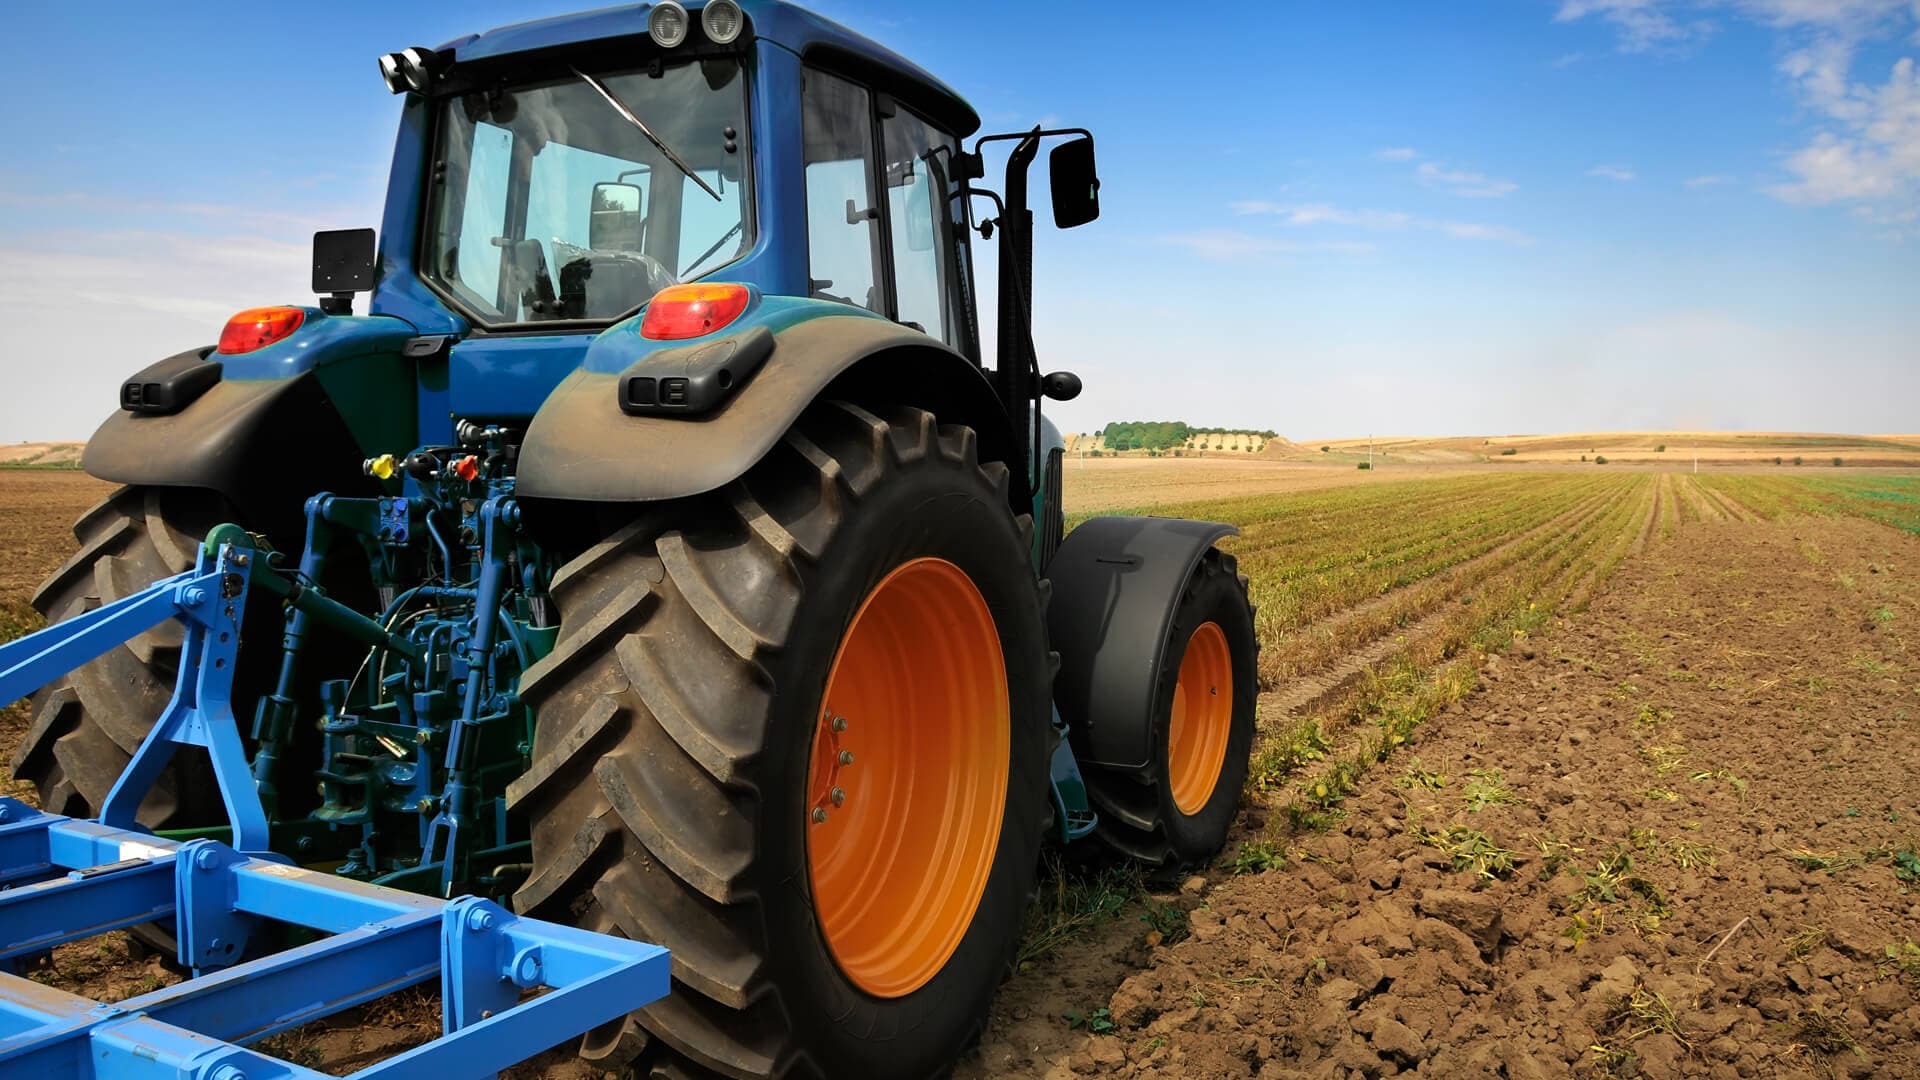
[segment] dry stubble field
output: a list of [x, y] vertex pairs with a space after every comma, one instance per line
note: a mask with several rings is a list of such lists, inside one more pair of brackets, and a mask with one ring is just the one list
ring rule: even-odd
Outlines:
[[[1920, 478], [1871, 471], [1773, 475], [1435, 469], [1410, 479], [1307, 466], [1232, 474], [1213, 461], [1069, 472], [1071, 512], [1138, 506], [1240, 523], [1234, 548], [1261, 610], [1261, 736], [1237, 836], [1216, 866], [1168, 881], [1093, 859], [1050, 860], [1020, 965], [1003, 989], [979, 1049], [957, 1065], [961, 1076], [1920, 1076], [1920, 785], [1912, 771], [1920, 724], [1920, 664], [1912, 637], [1920, 612]], [[0, 579], [0, 619], [21, 616], [32, 582], [72, 550], [63, 524], [105, 489], [73, 474], [0, 472], [0, 543], [21, 554]], [[345, 1072], [422, 1034], [428, 1002], [282, 1038], [280, 1052]], [[171, 975], [114, 941], [84, 954], [66, 950], [36, 977], [90, 992], [124, 992]], [[17, 743], [23, 718], [15, 708], [0, 726], [0, 750]], [[554, 1055], [529, 1074], [578, 1075]]]

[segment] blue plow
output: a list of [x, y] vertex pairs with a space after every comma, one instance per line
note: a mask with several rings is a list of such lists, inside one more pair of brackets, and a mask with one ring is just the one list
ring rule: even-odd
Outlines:
[[[0, 702], [12, 701], [171, 617], [187, 628], [175, 694], [93, 821], [81, 821], [0, 798], [0, 1080], [53, 1077], [125, 1080], [317, 1080], [326, 1074], [247, 1048], [249, 1044], [437, 977], [442, 1005], [442, 1037], [350, 1075], [361, 1078], [486, 1076], [667, 995], [670, 965], [666, 949], [515, 915], [483, 898], [428, 898], [290, 865], [268, 849], [267, 823], [230, 707], [234, 663], [248, 587], [278, 582], [243, 544], [203, 548], [196, 568], [107, 606], [0, 647]], [[177, 985], [108, 1005], [15, 975], [18, 964], [68, 942], [155, 920], [172, 920], [181, 962], [194, 976]], [[177, 843], [142, 831], [133, 818], [141, 800], [180, 746], [201, 746], [209, 757], [229, 815], [232, 847], [206, 838]], [[268, 937], [309, 941], [262, 956], [259, 942]]]

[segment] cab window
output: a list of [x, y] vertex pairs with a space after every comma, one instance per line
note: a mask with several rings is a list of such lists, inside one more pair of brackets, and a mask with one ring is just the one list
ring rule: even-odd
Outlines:
[[957, 347], [960, 343], [951, 300], [957, 262], [948, 221], [951, 184], [947, 180], [955, 150], [952, 139], [903, 107], [881, 121], [896, 307], [894, 318]]
[[888, 313], [881, 272], [880, 220], [873, 186], [874, 155], [871, 98], [864, 88], [811, 68], [805, 72], [803, 95], [804, 180], [806, 196], [810, 295]]

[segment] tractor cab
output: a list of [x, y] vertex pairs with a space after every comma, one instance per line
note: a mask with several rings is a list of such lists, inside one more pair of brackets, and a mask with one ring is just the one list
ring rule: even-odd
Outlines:
[[[381, 76], [405, 101], [379, 255], [370, 310], [452, 338], [447, 409], [505, 419], [528, 416], [605, 331], [635, 316], [663, 288], [695, 281], [727, 281], [768, 296], [823, 297], [929, 327], [958, 347], [967, 318], [953, 310], [959, 294], [934, 290], [957, 273], [961, 253], [950, 228], [918, 213], [911, 265], [893, 264], [880, 202], [891, 193], [905, 228], [907, 188], [885, 186], [882, 176], [925, 173], [884, 159], [883, 147], [909, 160], [926, 138], [907, 138], [899, 106], [882, 134], [872, 88], [847, 80], [845, 59], [914, 103], [949, 147], [978, 121], [953, 92], [908, 63], [796, 7], [721, 1], [705, 5], [638, 5], [522, 24], [381, 58]], [[904, 293], [888, 286], [897, 274], [906, 281]]]
[[[1013, 218], [1023, 215], [1026, 157], [1019, 162], [1018, 205], [972, 186], [984, 173], [982, 155], [962, 143], [978, 129], [978, 117], [955, 91], [903, 57], [818, 16], [784, 3], [722, 0], [687, 6], [667, 1], [524, 24], [381, 58], [387, 87], [406, 98], [375, 274], [369, 275], [372, 314], [395, 316], [450, 342], [445, 398], [423, 401], [422, 436], [442, 414], [523, 420], [583, 361], [599, 369], [630, 366], [641, 350], [617, 334], [665, 289], [694, 282], [725, 282], [762, 297], [820, 301], [882, 318], [925, 335], [977, 365], [982, 354], [970, 248], [979, 210], [998, 212], [1004, 241], [1031, 242]], [[1078, 131], [1054, 165], [1056, 217], [1064, 225], [1081, 224], [1098, 214], [1091, 138]], [[1002, 352], [1026, 366], [1024, 297], [1003, 289]], [[1030, 399], [1032, 382], [1001, 387]]]

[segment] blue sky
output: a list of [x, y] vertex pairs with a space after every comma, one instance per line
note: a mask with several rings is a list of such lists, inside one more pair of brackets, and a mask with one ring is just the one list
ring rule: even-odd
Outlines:
[[[1193, 5], [972, 3], [964, 9], [833, 0], [823, 12], [915, 58], [967, 94], [993, 130], [1060, 121], [1098, 133], [1105, 216], [1086, 229], [1039, 235], [1036, 337], [1047, 367], [1079, 371], [1088, 391], [1055, 413], [1068, 431], [1150, 417], [1276, 429], [1291, 437], [1705, 427], [1879, 432], [1920, 430], [1920, 4], [1912, 0], [1547, 0], [1543, 2]], [[152, 360], [213, 339], [228, 313], [253, 304], [306, 301], [306, 257], [313, 229], [376, 224], [398, 110], [374, 72], [378, 53], [588, 4], [539, 2], [438, 4], [344, 0], [320, 8], [227, 3], [10, 6], [0, 16], [0, 62], [15, 93], [0, 134], [0, 341], [14, 388], [0, 400], [0, 440], [84, 438], [111, 405], [118, 379]]]

